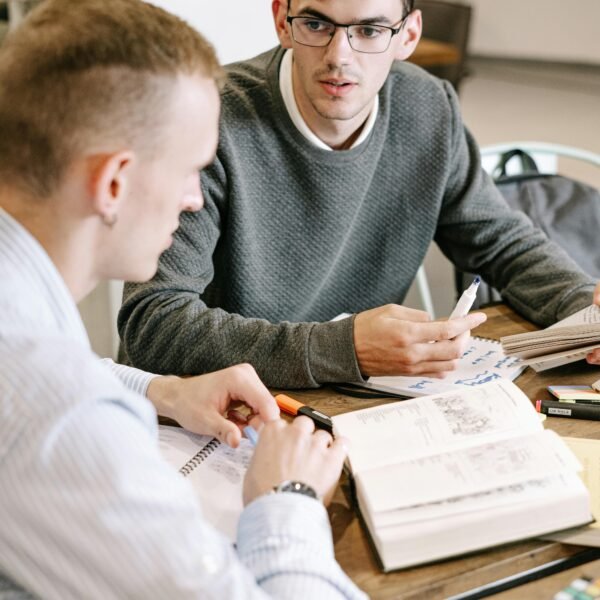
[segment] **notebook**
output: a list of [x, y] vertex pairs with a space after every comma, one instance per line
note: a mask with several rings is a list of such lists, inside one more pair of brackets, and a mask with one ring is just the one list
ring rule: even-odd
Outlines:
[[566, 444], [552, 431], [544, 430], [529, 399], [511, 381], [500, 380], [484, 385], [372, 407], [332, 417], [334, 433], [350, 439], [348, 462], [354, 478], [358, 506], [384, 571], [408, 567], [587, 523], [592, 520], [588, 491], [577, 474], [581, 466]]
[[401, 376], [391, 376], [371, 377], [367, 381], [358, 383], [362, 387], [393, 394], [414, 397], [479, 386], [485, 383], [501, 379], [513, 380], [526, 368], [518, 358], [505, 355], [499, 342], [478, 337], [472, 337], [466, 350], [461, 358], [457, 369], [447, 374], [444, 379], [425, 377]]
[[235, 541], [239, 517], [244, 507], [242, 498], [243, 480], [254, 450], [250, 442], [243, 437], [238, 448], [234, 449], [209, 436], [197, 435], [178, 427], [159, 425], [159, 449], [165, 460], [178, 470], [181, 475], [190, 481], [198, 498], [204, 515], [210, 523], [227, 536], [230, 540]]

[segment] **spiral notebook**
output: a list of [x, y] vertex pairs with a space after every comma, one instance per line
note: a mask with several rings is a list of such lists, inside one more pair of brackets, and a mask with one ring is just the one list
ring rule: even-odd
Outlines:
[[503, 351], [500, 343], [496, 341], [477, 337], [472, 337], [466, 350], [460, 359], [457, 369], [447, 374], [444, 379], [416, 376], [391, 376], [371, 377], [367, 381], [358, 383], [356, 385], [382, 392], [413, 397], [435, 394], [477, 386], [500, 379], [514, 380], [525, 368], [520, 359], [506, 356]]
[[178, 427], [159, 425], [159, 448], [166, 461], [179, 471], [181, 475], [190, 481], [202, 508], [203, 513], [209, 522], [227, 536], [230, 540], [235, 541], [238, 521], [243, 508], [242, 491], [244, 477], [253, 453], [253, 447], [247, 439], [243, 438], [238, 448], [234, 449], [209, 436], [197, 435]]

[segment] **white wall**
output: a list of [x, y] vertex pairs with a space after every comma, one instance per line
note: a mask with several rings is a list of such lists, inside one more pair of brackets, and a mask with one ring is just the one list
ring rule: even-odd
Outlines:
[[600, 64], [600, 0], [468, 0], [474, 10], [471, 46], [471, 53], [487, 56], [501, 56], [569, 62]]
[[216, 48], [220, 61], [224, 64], [253, 56], [272, 47], [278, 43], [271, 15], [271, 2], [267, 0], [238, 0], [234, 2], [215, 2], [211, 0], [148, 0], [152, 3], [180, 16], [201, 32]]

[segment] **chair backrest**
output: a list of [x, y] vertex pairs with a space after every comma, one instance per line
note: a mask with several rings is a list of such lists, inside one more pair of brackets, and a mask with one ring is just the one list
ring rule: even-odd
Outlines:
[[437, 76], [446, 79], [451, 82], [454, 87], [458, 92], [460, 83], [466, 73], [466, 62], [468, 54], [472, 8], [469, 4], [458, 2], [448, 2], [440, 0], [416, 0], [415, 9], [421, 10], [423, 17], [423, 36], [428, 38], [454, 44], [460, 51], [460, 61], [454, 65], [425, 67], [428, 71]]

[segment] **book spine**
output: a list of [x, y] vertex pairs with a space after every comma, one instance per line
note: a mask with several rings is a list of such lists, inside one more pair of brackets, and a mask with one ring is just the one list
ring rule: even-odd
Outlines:
[[179, 469], [179, 472], [185, 477], [189, 475], [203, 462], [214, 452], [220, 443], [216, 438], [212, 440], [194, 455], [184, 466]]
[[596, 420], [600, 420], [600, 406], [585, 404], [574, 404], [548, 400], [542, 400], [540, 404], [540, 412], [549, 416], [554, 416], [566, 418]]

